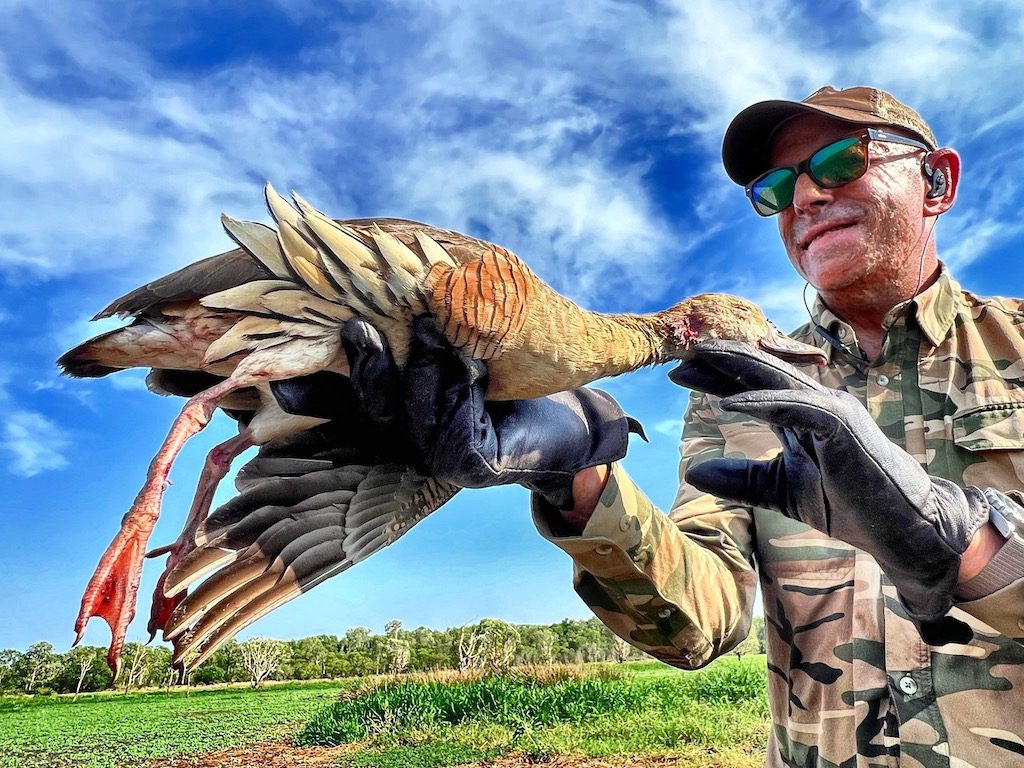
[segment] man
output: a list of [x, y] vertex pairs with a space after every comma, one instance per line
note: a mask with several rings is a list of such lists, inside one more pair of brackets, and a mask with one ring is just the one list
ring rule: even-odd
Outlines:
[[[939, 147], [927, 124], [912, 110], [881, 90], [824, 88], [801, 102], [765, 101], [740, 112], [726, 133], [722, 159], [731, 178], [746, 187], [757, 213], [777, 216], [784, 246], [795, 268], [817, 291], [810, 322], [794, 335], [827, 350], [829, 365], [800, 371], [738, 344], [709, 343], [671, 376], [695, 391], [684, 421], [680, 490], [668, 516], [656, 509], [615, 461], [625, 453], [628, 421], [612, 400], [590, 389], [538, 400], [484, 405], [482, 366], [453, 352], [427, 321], [417, 323], [404, 406], [413, 442], [431, 473], [468, 487], [516, 481], [534, 490], [534, 516], [541, 533], [574, 558], [576, 591], [613, 631], [658, 658], [684, 668], [701, 667], [742, 641], [749, 628], [757, 583], [764, 594], [772, 724], [768, 766], [1024, 766], [1024, 647], [1015, 639], [1024, 635], [1024, 542], [1013, 528], [1024, 481], [1024, 303], [963, 293], [939, 261], [932, 232], [936, 219], [954, 203], [961, 168], [955, 151]], [[357, 322], [345, 331], [355, 387], [372, 404], [395, 386], [390, 358], [373, 329]]]

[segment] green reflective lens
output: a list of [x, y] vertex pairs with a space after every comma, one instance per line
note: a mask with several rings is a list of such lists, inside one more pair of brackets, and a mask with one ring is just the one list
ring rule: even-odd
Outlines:
[[[763, 216], [770, 216], [787, 208], [793, 201], [796, 181], [800, 174], [806, 172], [816, 185], [822, 188], [836, 188], [860, 178], [868, 169], [868, 141], [877, 138], [870, 129], [862, 135], [844, 138], [819, 149], [806, 160], [796, 165], [777, 168], [769, 171], [748, 186], [747, 192], [757, 213]], [[911, 140], [890, 137], [886, 135], [878, 140], [895, 141], [925, 147]]]
[[792, 168], [781, 168], [770, 172], [756, 181], [750, 188], [751, 200], [760, 215], [770, 215], [784, 209], [792, 203], [795, 186], [796, 176]]
[[850, 137], [831, 144], [815, 152], [808, 160], [808, 171], [811, 178], [821, 186], [827, 188], [834, 188], [850, 182], [862, 176], [867, 168], [867, 145], [858, 137]]

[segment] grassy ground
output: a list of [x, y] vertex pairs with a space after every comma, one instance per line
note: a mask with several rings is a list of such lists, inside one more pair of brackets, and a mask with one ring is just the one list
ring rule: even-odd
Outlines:
[[[373, 766], [377, 768], [424, 768], [495, 760], [491, 765], [524, 765], [543, 760], [557, 766], [657, 766], [694, 765], [721, 768], [751, 768], [762, 764], [767, 731], [763, 656], [721, 660], [697, 673], [682, 673], [657, 663], [629, 664], [605, 674], [592, 669], [548, 672], [498, 682], [455, 678], [449, 675], [362, 681], [356, 684], [320, 683], [276, 685], [257, 691], [241, 688], [182, 692], [84, 696], [74, 703], [67, 697], [0, 698], [0, 768], [94, 768], [146, 766], [253, 766], [274, 765]], [[300, 729], [303, 749], [284, 744]], [[339, 748], [309, 745], [345, 744]]]
[[156, 758], [203, 753], [291, 733], [296, 723], [303, 722], [337, 696], [343, 685], [338, 683], [274, 685], [257, 691], [246, 688], [176, 692], [84, 695], [74, 702], [68, 697], [0, 698], [0, 768], [116, 768], [143, 765]]
[[355, 742], [359, 748], [337, 759], [341, 765], [387, 768], [426, 768], [494, 759], [512, 753], [540, 763], [559, 755], [598, 757], [630, 755], [669, 755], [688, 758], [698, 765], [745, 766], [761, 765], [766, 744], [768, 711], [764, 694], [765, 672], [762, 656], [740, 660], [723, 659], [701, 672], [684, 674], [656, 663], [635, 665], [601, 674], [589, 669], [581, 679], [577, 673], [540, 681], [529, 679], [446, 679], [416, 678], [387, 682], [359, 693], [353, 692], [319, 713], [299, 735], [299, 743], [328, 745]]

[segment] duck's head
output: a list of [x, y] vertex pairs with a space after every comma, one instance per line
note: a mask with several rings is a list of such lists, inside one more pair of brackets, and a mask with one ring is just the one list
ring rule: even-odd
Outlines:
[[685, 359], [689, 350], [696, 344], [717, 339], [744, 341], [788, 362], [798, 364], [824, 364], [828, 361], [825, 353], [817, 347], [796, 341], [781, 333], [767, 318], [759, 307], [746, 299], [726, 294], [711, 293], [695, 295], [658, 314], [664, 325], [664, 342], [669, 356], [678, 359]]

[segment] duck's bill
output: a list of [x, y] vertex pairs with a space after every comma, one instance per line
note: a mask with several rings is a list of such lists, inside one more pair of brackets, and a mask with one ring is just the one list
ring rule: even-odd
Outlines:
[[812, 364], [823, 365], [827, 363], [827, 356], [823, 350], [815, 346], [797, 341], [783, 334], [772, 326], [770, 333], [758, 342], [758, 347], [768, 353], [785, 361], [796, 364]]

